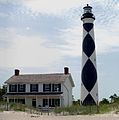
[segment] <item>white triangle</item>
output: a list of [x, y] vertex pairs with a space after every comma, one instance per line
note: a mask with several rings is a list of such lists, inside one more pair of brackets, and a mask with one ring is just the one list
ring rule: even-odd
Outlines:
[[90, 57], [89, 59], [90, 59], [93, 64], [96, 70], [97, 67], [96, 64], [96, 56], [95, 49], [94, 51]]
[[93, 98], [96, 104], [97, 102], [98, 104], [98, 83], [96, 82], [93, 88], [90, 93]]
[[84, 28], [83, 31], [83, 40], [88, 33]]
[[82, 68], [83, 68], [87, 60], [89, 59], [87, 55], [83, 52], [82, 53]]
[[92, 28], [89, 32], [89, 33], [93, 40], [94, 40], [94, 29]]
[[82, 82], [81, 84], [81, 101], [83, 102], [84, 101], [86, 97], [89, 93], [83, 84]]

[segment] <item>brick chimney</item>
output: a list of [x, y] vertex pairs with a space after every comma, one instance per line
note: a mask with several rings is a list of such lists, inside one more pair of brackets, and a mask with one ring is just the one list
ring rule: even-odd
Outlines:
[[68, 67], [64, 67], [64, 73], [65, 75], [69, 74], [69, 68]]
[[21, 70], [15, 69], [15, 76], [18, 76], [20, 71]]

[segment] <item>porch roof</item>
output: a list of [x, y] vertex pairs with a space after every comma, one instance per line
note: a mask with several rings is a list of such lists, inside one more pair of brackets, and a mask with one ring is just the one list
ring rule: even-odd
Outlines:
[[19, 93], [13, 92], [15, 93], [6, 93], [5, 96], [9, 96], [13, 95], [16, 96], [20, 95], [24, 96], [25, 94], [25, 96], [30, 95], [36, 95], [34, 96], [39, 95], [60, 95], [64, 92], [32, 92], [28, 93], [30, 92]]

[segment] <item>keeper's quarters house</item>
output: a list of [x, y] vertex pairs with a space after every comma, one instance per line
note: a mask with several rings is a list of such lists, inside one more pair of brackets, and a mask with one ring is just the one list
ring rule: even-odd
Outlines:
[[72, 88], [74, 87], [74, 83], [71, 75], [67, 67], [64, 68], [64, 73], [45, 74], [20, 74], [18, 69], [15, 70], [15, 74], [11, 77], [5, 82], [7, 85], [7, 92], [5, 96], [7, 97], [7, 101], [10, 102], [19, 102], [24, 104], [29, 105], [36, 107], [43, 107], [47, 106], [51, 107], [60, 106], [60, 107], [64, 106], [68, 106], [72, 105]]

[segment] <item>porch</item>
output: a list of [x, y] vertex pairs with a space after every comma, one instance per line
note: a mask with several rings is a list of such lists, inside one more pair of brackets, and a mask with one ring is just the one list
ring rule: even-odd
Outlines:
[[19, 103], [26, 104], [26, 105], [35, 107], [39, 108], [43, 108], [44, 107], [45, 108], [46, 107], [50, 108], [55, 107], [63, 107], [64, 105], [64, 103], [63, 96], [59, 95], [55, 96], [57, 95], [51, 96], [52, 95], [42, 96], [31, 96], [33, 95], [29, 96], [20, 96], [15, 95], [11, 96], [7, 96], [7, 102], [9, 103], [10, 102]]

